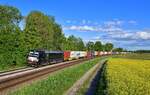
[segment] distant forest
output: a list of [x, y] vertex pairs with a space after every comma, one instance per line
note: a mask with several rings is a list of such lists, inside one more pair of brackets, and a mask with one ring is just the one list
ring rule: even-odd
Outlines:
[[150, 53], [150, 50], [135, 50], [137, 51], [133, 51], [136, 53]]

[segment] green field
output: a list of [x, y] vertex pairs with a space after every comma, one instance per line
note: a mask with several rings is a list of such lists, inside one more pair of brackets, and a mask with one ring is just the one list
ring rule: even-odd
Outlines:
[[[136, 59], [139, 58], [141, 55], [137, 56], [133, 56], [129, 58], [131, 59], [127, 59], [127, 58], [132, 55], [126, 55], [125, 58], [110, 58], [105, 66], [104, 71], [103, 71], [101, 80], [99, 81], [99, 85], [97, 91], [97, 95], [149, 95], [150, 93], [150, 60], [144, 60], [146, 57], [144, 57], [146, 55], [142, 55], [143, 57], [139, 59], [141, 60]], [[143, 61], [142, 58], [143, 58], [144, 58]], [[147, 54], [146, 56], [148, 56]], [[133, 58], [135, 59], [132, 59]]]
[[13, 95], [61, 95], [73, 85], [73, 83], [74, 83], [86, 72], [97, 63], [100, 61], [100, 58], [97, 58], [90, 61], [87, 61], [83, 64], [81, 64], [61, 70], [49, 76], [46, 80], [42, 80], [33, 84], [29, 86], [27, 86], [13, 93], [10, 94]]
[[112, 57], [118, 58], [122, 58], [135, 59], [148, 60], [150, 60], [150, 53], [131, 53], [127, 54], [119, 55], [115, 55]]

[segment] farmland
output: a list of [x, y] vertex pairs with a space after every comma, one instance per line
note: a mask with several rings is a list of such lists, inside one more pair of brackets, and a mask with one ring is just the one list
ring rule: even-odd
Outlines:
[[[136, 57], [130, 57], [130, 60], [126, 58], [130, 56], [132, 55], [128, 55], [124, 58], [110, 58], [105, 67], [103, 71], [101, 80], [99, 82], [99, 86], [97, 91], [97, 95], [101, 94], [116, 95], [149, 95], [150, 91], [150, 60], [144, 60], [146, 57], [144, 57], [140, 58], [139, 56]], [[136, 58], [138, 58], [139, 57], [140, 59], [140, 60]], [[131, 59], [131, 58], [135, 58], [133, 59]], [[143, 61], [142, 58], [143, 58], [144, 58]]]

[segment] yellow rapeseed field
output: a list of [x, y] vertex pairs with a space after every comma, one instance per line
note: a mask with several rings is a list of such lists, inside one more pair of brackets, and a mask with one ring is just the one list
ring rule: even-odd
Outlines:
[[106, 75], [107, 89], [107, 94], [110, 95], [150, 95], [150, 60], [137, 60], [133, 59], [115, 58], [110, 58], [107, 64], [106, 69]]

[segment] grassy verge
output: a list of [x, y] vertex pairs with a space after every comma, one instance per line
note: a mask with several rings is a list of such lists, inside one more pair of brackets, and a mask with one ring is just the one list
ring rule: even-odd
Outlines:
[[74, 82], [75, 82], [86, 72], [97, 63], [100, 61], [100, 58], [95, 58], [97, 59], [94, 59], [90, 61], [86, 61], [85, 64], [80, 64], [64, 69], [57, 72], [49, 76], [47, 79], [43, 80], [40, 81], [33, 84], [29, 86], [27, 86], [13, 93], [10, 94], [13, 95], [61, 95], [72, 86]]
[[13, 70], [20, 68], [24, 68], [27, 67], [26, 64], [22, 64], [13, 66], [3, 65], [5, 66], [0, 65], [0, 72], [3, 72]]
[[[105, 82], [106, 82], [105, 85], [106, 87], [103, 91], [103, 93], [105, 89], [105, 95], [107, 94], [108, 95], [149, 95], [150, 91], [150, 68], [150, 60], [139, 60], [133, 59], [115, 58], [110, 58], [107, 64], [107, 66], [104, 74]], [[101, 85], [103, 84], [100, 84], [101, 82], [99, 84], [97, 95], [103, 95], [101, 88], [102, 87]]]

